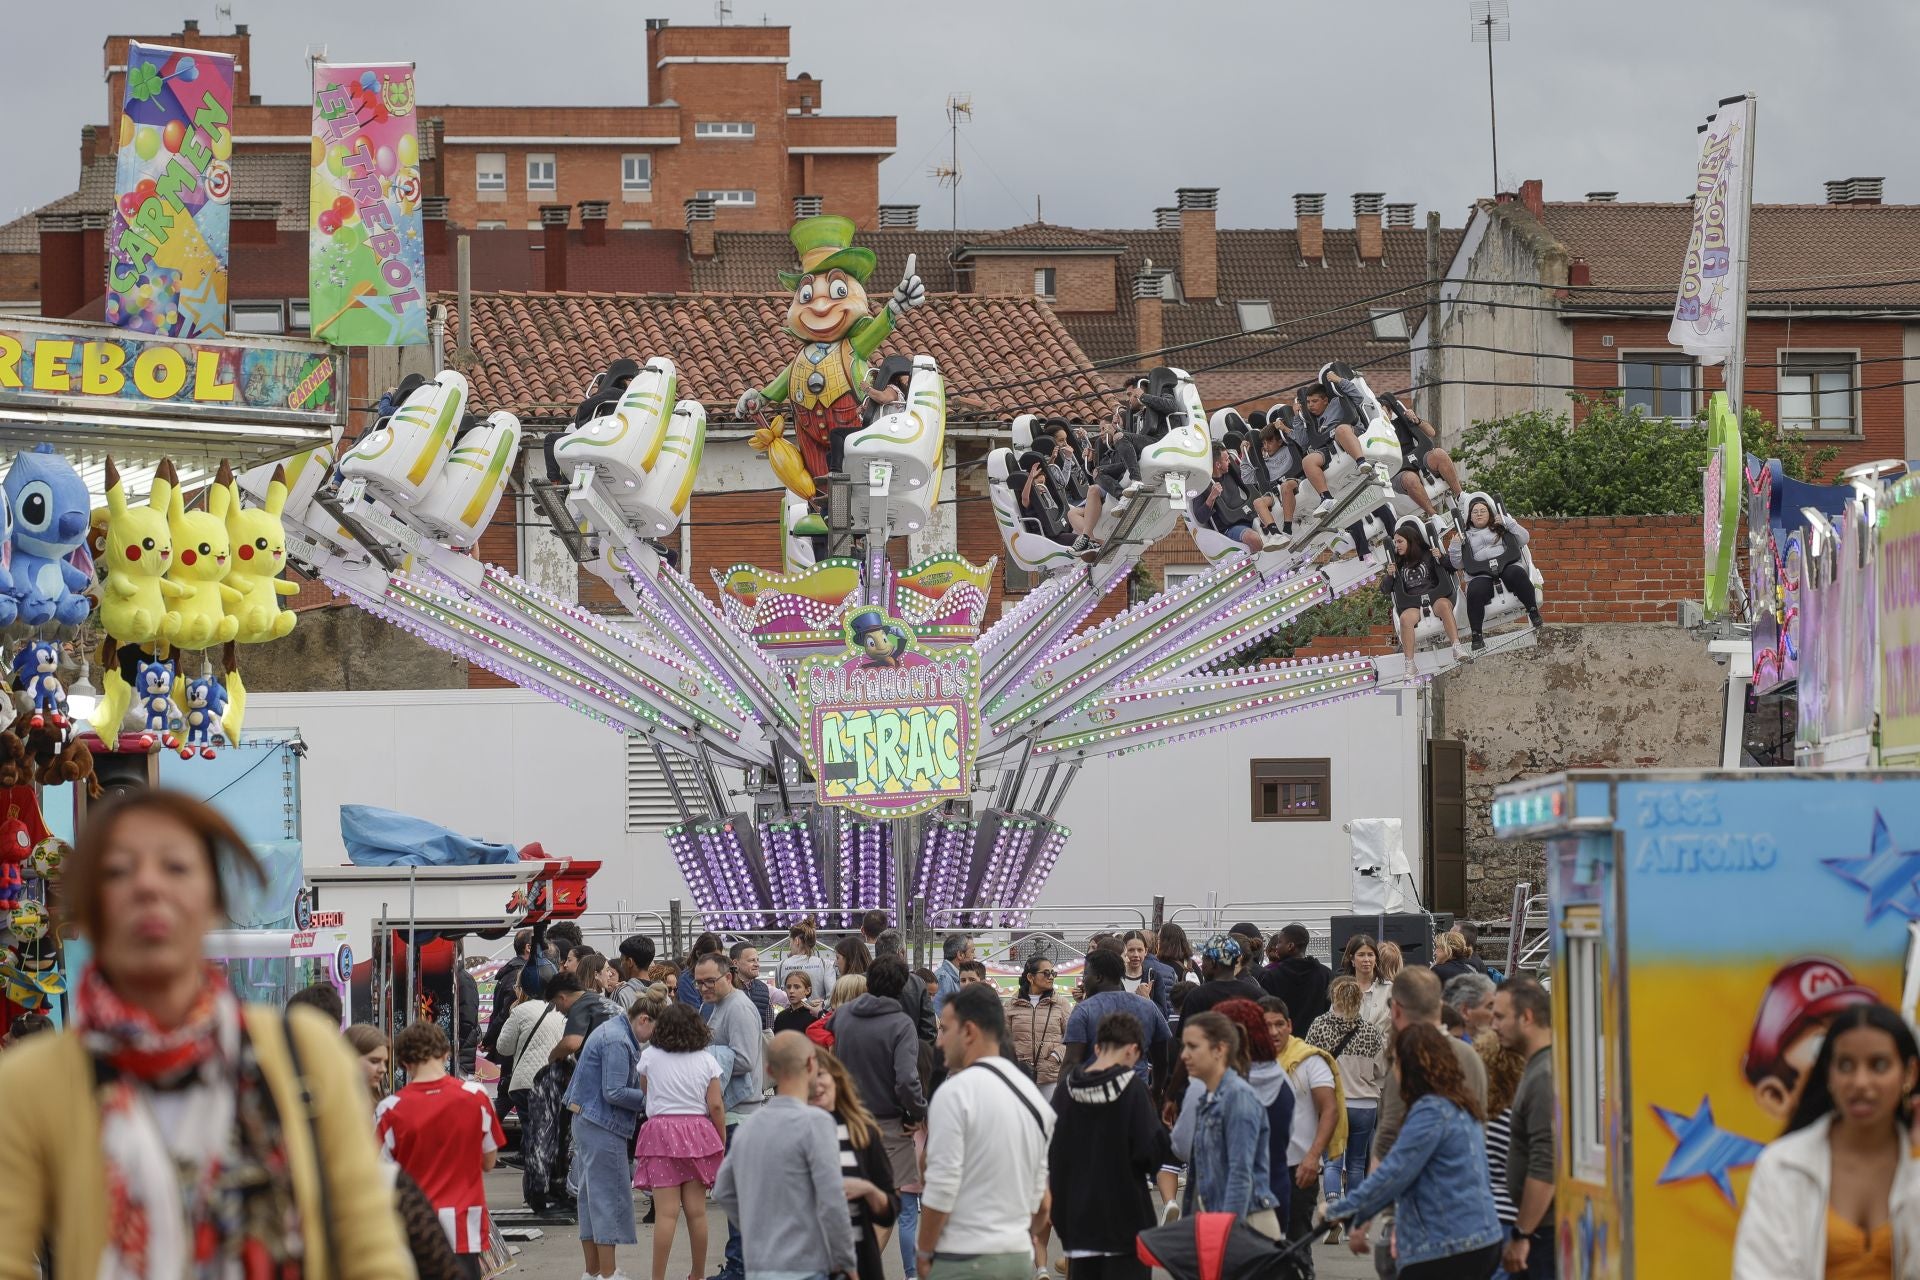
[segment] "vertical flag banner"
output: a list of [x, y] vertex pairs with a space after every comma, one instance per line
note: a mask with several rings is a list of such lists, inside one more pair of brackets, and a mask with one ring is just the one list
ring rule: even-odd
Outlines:
[[313, 72], [313, 127], [309, 245], [310, 301], [313, 337], [343, 346], [388, 346], [428, 342], [424, 246], [420, 211], [421, 185], [412, 64], [337, 65], [315, 62]]
[[1745, 267], [1739, 256], [1751, 202], [1751, 174], [1748, 170], [1746, 142], [1751, 123], [1752, 100], [1743, 98], [1722, 105], [1702, 130], [1691, 231], [1668, 340], [1708, 365], [1723, 363], [1733, 352], [1738, 317], [1746, 302]]
[[178, 337], [223, 336], [227, 322], [234, 60], [227, 55], [134, 43], [129, 48], [123, 111], [119, 121], [115, 204], [108, 242], [106, 320], [138, 332]]

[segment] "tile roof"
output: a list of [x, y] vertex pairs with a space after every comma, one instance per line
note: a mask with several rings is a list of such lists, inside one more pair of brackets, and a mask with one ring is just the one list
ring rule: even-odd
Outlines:
[[29, 213], [0, 226], [0, 254], [39, 254], [39, 237], [36, 213]]
[[988, 249], [997, 252], [1015, 252], [1028, 249], [1088, 249], [1121, 251], [1125, 246], [1123, 240], [1074, 228], [1041, 222], [1034, 222], [1025, 225], [971, 239], [962, 250]]
[[[235, 150], [232, 160], [234, 185], [232, 198], [239, 201], [274, 201], [280, 205], [276, 225], [282, 230], [304, 231], [307, 226], [310, 196], [310, 164], [305, 152]], [[79, 189], [36, 210], [45, 213], [110, 212], [114, 203], [116, 157], [112, 154], [93, 157], [82, 170]]]
[[[795, 254], [785, 232], [717, 232], [715, 257], [692, 262], [693, 288], [695, 292], [756, 293], [777, 287], [777, 273], [794, 268]], [[856, 243], [874, 250], [877, 264], [868, 281], [872, 284], [884, 283], [889, 291], [902, 275], [908, 254], [917, 255], [917, 269], [930, 293], [959, 292], [959, 280], [950, 261], [956, 248], [979, 233], [896, 229], [862, 230], [856, 235]]]
[[[796, 343], [782, 331], [788, 298], [783, 294], [684, 294], [672, 296], [619, 294], [487, 292], [473, 295], [473, 341], [479, 365], [468, 372], [479, 404], [513, 409], [533, 421], [567, 417], [590, 377], [615, 358], [666, 355], [677, 361], [686, 391], [713, 407], [731, 404], [744, 385], [765, 383], [791, 359]], [[1010, 416], [1037, 401], [1106, 398], [1107, 384], [1093, 377], [1085, 355], [1059, 320], [1042, 304], [1026, 299], [934, 294], [881, 349], [883, 354], [924, 352], [934, 356], [949, 380], [950, 418]], [[456, 299], [445, 293], [434, 296], [449, 306], [448, 341], [457, 333]]]
[[[1762, 205], [1754, 207], [1751, 236], [1751, 283], [1754, 306], [1819, 304], [1822, 308], [1871, 308], [1920, 304], [1920, 283], [1873, 285], [1873, 281], [1920, 277], [1920, 205]], [[1595, 285], [1613, 288], [1579, 292], [1566, 305], [1643, 306], [1656, 311], [1668, 310], [1681, 273], [1693, 212], [1689, 203], [1615, 203], [1565, 202], [1545, 204], [1545, 226], [1571, 257], [1585, 258]], [[1766, 294], [1768, 286], [1792, 291]]]

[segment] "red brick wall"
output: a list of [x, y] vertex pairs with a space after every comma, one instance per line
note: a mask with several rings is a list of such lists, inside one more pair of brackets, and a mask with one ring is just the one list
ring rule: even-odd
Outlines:
[[[1858, 351], [1858, 359], [1881, 361], [1856, 368], [1856, 385], [1868, 389], [1857, 392], [1857, 410], [1865, 438], [1834, 439], [1841, 452], [1832, 472], [1861, 462], [1906, 455], [1903, 387], [1879, 385], [1902, 381], [1903, 325], [1901, 321], [1754, 318], [1749, 323], [1746, 379], [1747, 402], [1770, 420], [1777, 420], [1777, 366], [1788, 351]], [[1585, 359], [1617, 362], [1624, 351], [1673, 350], [1667, 342], [1668, 320], [1652, 318], [1576, 320], [1573, 324], [1574, 384], [1597, 391], [1619, 384], [1618, 363], [1582, 363]], [[1722, 366], [1702, 369], [1704, 392], [1725, 389]], [[1601, 345], [1606, 336], [1613, 338], [1611, 347]]]
[[38, 303], [40, 299], [40, 260], [37, 253], [10, 254], [0, 254], [0, 302], [25, 302]]
[[996, 254], [976, 257], [973, 291], [981, 295], [1034, 297], [1034, 270], [1050, 267], [1055, 271], [1053, 306], [1057, 311], [1077, 313], [1112, 313], [1116, 308], [1115, 282], [1112, 260], [1106, 256], [1060, 255], [1001, 256]]
[[1536, 565], [1545, 579], [1543, 618], [1548, 623], [1670, 622], [1675, 619], [1677, 602], [1700, 597], [1704, 570], [1700, 516], [1649, 516], [1527, 520]]

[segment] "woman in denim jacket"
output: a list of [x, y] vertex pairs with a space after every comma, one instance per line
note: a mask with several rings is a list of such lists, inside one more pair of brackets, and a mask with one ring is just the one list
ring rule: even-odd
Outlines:
[[1466, 1085], [1459, 1063], [1443, 1032], [1430, 1025], [1408, 1025], [1394, 1040], [1395, 1069], [1409, 1110], [1391, 1152], [1356, 1189], [1326, 1206], [1326, 1219], [1337, 1221], [1365, 1220], [1391, 1204], [1396, 1205], [1395, 1240], [1401, 1280], [1478, 1280], [1490, 1274], [1498, 1257], [1502, 1235], [1488, 1179], [1480, 1109]]
[[569, 1189], [576, 1197], [586, 1274], [606, 1276], [616, 1271], [615, 1246], [638, 1243], [632, 1192], [632, 1150], [634, 1134], [645, 1109], [645, 1097], [636, 1082], [637, 1063], [642, 1047], [651, 1039], [655, 1020], [664, 1012], [671, 998], [664, 987], [656, 986], [640, 992], [624, 1017], [609, 1018], [587, 1036], [565, 1097], [571, 1112], [574, 1155], [569, 1175]]
[[1277, 1237], [1276, 1201], [1270, 1189], [1269, 1124], [1265, 1108], [1242, 1073], [1246, 1057], [1242, 1030], [1224, 1015], [1209, 1010], [1182, 1022], [1182, 1058], [1191, 1079], [1184, 1108], [1193, 1112], [1185, 1212], [1224, 1212], [1251, 1219], [1250, 1226]]

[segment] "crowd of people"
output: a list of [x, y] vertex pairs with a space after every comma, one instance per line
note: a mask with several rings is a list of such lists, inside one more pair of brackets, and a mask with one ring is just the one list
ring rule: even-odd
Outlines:
[[[891, 1247], [907, 1275], [976, 1280], [1144, 1280], [1139, 1233], [1198, 1212], [1230, 1213], [1278, 1242], [1328, 1234], [1406, 1280], [1555, 1274], [1552, 1002], [1537, 981], [1488, 972], [1466, 927], [1438, 939], [1432, 965], [1409, 963], [1389, 942], [1354, 936], [1331, 968], [1312, 955], [1308, 931], [1236, 925], [1194, 947], [1177, 925], [1091, 938], [1075, 1001], [1067, 1005], [1054, 961], [1030, 957], [1006, 996], [962, 935], [945, 938], [935, 970], [910, 970], [898, 935], [879, 914], [829, 952], [808, 921], [793, 927], [791, 951], [763, 978], [756, 949], [702, 937], [682, 964], [662, 968], [649, 938], [626, 938], [611, 966], [561, 926], [522, 939], [484, 1046], [507, 1061], [499, 1109], [438, 1024], [347, 1028], [332, 986], [301, 992], [286, 1010], [240, 1004], [204, 942], [225, 916], [227, 885], [261, 873], [230, 825], [204, 803], [149, 790], [104, 804], [80, 835], [63, 884], [68, 912], [93, 945], [64, 1031], [25, 1022], [0, 1055], [0, 1091], [31, 1103], [1, 1110], [0, 1280], [195, 1277], [474, 1280], [506, 1265], [484, 1179], [508, 1146], [500, 1111], [519, 1109], [526, 1171], [554, 1144], [530, 1190], [571, 1197], [587, 1277], [619, 1277], [618, 1249], [639, 1243], [636, 1187], [648, 1193], [654, 1280], [663, 1280], [683, 1223], [695, 1278], [707, 1267], [710, 1199], [728, 1218], [721, 1277], [881, 1277]], [[1892, 1276], [1920, 1248], [1915, 1161], [1909, 1150], [1920, 1050], [1897, 1012], [1864, 1003], [1833, 1021], [1792, 1105], [1786, 1133], [1758, 1158], [1738, 1232], [1735, 1276]]]

